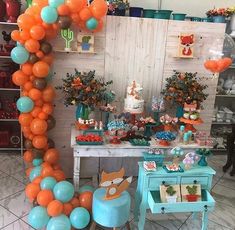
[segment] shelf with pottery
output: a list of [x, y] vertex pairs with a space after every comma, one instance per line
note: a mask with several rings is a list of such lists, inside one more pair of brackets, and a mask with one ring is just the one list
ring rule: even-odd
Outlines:
[[18, 122], [18, 119], [0, 119], [1, 122], [10, 122], [15, 121], [13, 122]]
[[0, 24], [1, 25], [5, 25], [14, 26], [18, 26], [18, 24], [17, 23], [5, 22], [1, 21]]

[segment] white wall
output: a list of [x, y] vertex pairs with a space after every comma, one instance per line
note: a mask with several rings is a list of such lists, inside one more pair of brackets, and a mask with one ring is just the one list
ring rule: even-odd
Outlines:
[[[235, 0], [162, 0], [162, 9], [169, 9], [179, 13], [186, 13], [191, 16], [194, 16], [205, 17], [205, 13], [206, 11], [215, 7], [224, 7], [235, 6]], [[158, 7], [158, 0], [130, 0], [130, 5], [133, 6], [139, 6], [144, 8], [157, 9]]]

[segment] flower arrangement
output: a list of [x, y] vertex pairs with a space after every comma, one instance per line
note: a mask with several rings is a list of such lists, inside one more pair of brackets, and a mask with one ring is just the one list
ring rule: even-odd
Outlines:
[[106, 1], [108, 2], [108, 8], [109, 12], [115, 12], [115, 8], [116, 9], [122, 10], [127, 9], [129, 8], [129, 4], [128, 0], [110, 0]]
[[90, 71], [87, 73], [82, 73], [75, 69], [75, 74], [71, 74], [67, 73], [66, 78], [62, 79], [63, 83], [62, 86], [57, 86], [56, 89], [61, 89], [64, 95], [64, 103], [66, 106], [71, 105], [76, 105], [83, 104], [90, 107], [92, 109], [96, 106], [100, 106], [105, 97], [105, 93], [107, 89], [106, 87], [111, 84], [112, 84], [112, 81], [109, 81], [105, 82], [104, 79], [96, 79], [95, 76], [95, 71]]
[[160, 117], [160, 122], [165, 125], [169, 124], [173, 125], [177, 124], [178, 120], [178, 118], [176, 117], [172, 117], [167, 114], [164, 115]]
[[231, 10], [230, 9], [232, 8], [213, 8], [215, 9], [208, 10], [206, 13], [207, 17], [220, 16], [228, 17], [232, 14], [233, 14]]
[[183, 107], [186, 101], [187, 103], [190, 97], [190, 100], [197, 103], [198, 108], [202, 107], [201, 104], [208, 96], [208, 94], [204, 94], [204, 90], [209, 86], [201, 84], [197, 79], [197, 73], [193, 73], [187, 72], [183, 73], [175, 71], [174, 70], [174, 74], [170, 77], [166, 79], [166, 84], [165, 89], [161, 92], [164, 96], [165, 100], [172, 103]]

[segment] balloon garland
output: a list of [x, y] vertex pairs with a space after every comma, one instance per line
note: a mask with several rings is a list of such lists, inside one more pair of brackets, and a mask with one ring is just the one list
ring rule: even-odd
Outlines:
[[29, 166], [25, 173], [30, 178], [30, 183], [26, 186], [25, 191], [27, 198], [36, 205], [29, 213], [29, 224], [36, 229], [40, 229], [46, 227], [47, 230], [57, 229], [70, 230], [72, 227], [81, 229], [87, 226], [90, 220], [90, 214], [92, 203], [92, 194], [93, 190], [88, 186], [82, 189], [79, 197], [75, 192], [73, 185], [65, 180], [66, 177], [59, 164], [59, 153], [55, 146], [54, 141], [47, 137], [47, 131], [54, 128], [56, 121], [52, 115], [53, 111], [53, 107], [52, 103], [55, 96], [54, 88], [50, 84], [51, 74], [51, 66], [53, 62], [52, 47], [48, 40], [55, 38], [60, 29], [68, 29], [73, 23], [82, 30], [93, 32], [97, 32], [101, 30], [103, 26], [102, 18], [107, 14], [107, 3], [103, 0], [94, 0], [88, 7], [87, 0], [33, 0], [31, 6], [22, 14], [18, 17], [17, 22], [20, 30], [14, 30], [11, 35], [12, 39], [17, 42], [17, 46], [11, 51], [11, 57], [14, 62], [20, 64], [20, 68], [12, 75], [13, 83], [22, 88], [21, 96], [17, 102], [17, 107], [20, 112], [19, 120], [25, 140], [24, 145], [26, 150], [24, 153], [24, 160]]

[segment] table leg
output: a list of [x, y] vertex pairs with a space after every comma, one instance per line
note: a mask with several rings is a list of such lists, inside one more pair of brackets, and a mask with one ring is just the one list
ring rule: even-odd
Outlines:
[[192, 216], [193, 220], [196, 220], [198, 216], [198, 213], [197, 212], [193, 212]]
[[204, 211], [202, 214], [202, 226], [201, 230], [207, 230], [208, 220], [208, 211]]
[[78, 191], [79, 189], [80, 171], [80, 157], [74, 157], [74, 170], [73, 181], [75, 189], [75, 191]]
[[135, 194], [135, 199], [134, 214], [134, 221], [136, 222], [138, 221], [139, 211], [140, 204], [141, 200], [141, 193], [140, 195], [141, 191], [140, 192], [141, 188], [141, 175], [139, 172], [137, 184], [137, 188]]
[[140, 205], [140, 213], [138, 225], [138, 230], [144, 230], [144, 229], [146, 214], [147, 205], [142, 201]]

